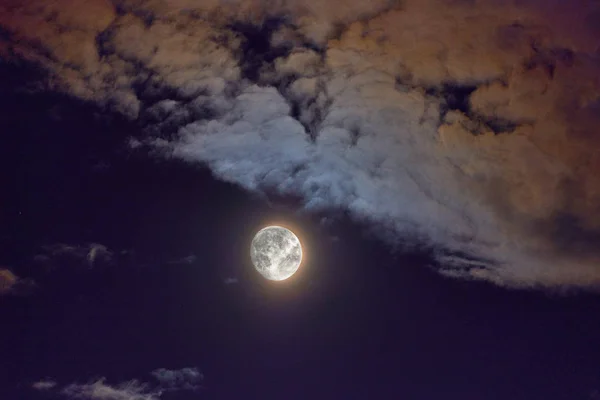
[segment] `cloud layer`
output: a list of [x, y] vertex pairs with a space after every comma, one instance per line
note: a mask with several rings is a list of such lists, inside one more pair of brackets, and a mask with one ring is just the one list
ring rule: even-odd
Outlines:
[[440, 271], [451, 276], [482, 279], [509, 286], [599, 286], [600, 278], [600, 181], [594, 172], [600, 169], [598, 126], [600, 122], [600, 5], [590, 1], [512, 1], [501, 4], [491, 0], [419, 0], [359, 2], [287, 1], [235, 1], [139, 0], [78, 2], [65, 0], [50, 3], [10, 1], [0, 9], [0, 23], [5, 33], [0, 40], [0, 54], [7, 60], [24, 60], [41, 65], [48, 74], [47, 86], [89, 100], [139, 121], [149, 136], [140, 142], [168, 156], [208, 165], [217, 177], [256, 192], [274, 192], [303, 198], [308, 211], [339, 209], [381, 227], [387, 241], [409, 245], [426, 243], [436, 250]]

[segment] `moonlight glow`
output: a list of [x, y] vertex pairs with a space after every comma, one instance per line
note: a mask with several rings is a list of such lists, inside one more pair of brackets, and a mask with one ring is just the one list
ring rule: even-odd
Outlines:
[[258, 272], [266, 278], [270, 280], [280, 281], [291, 277], [298, 269], [302, 260], [302, 250], [300, 242], [298, 238], [294, 233], [287, 229], [279, 226], [269, 226], [259, 231], [255, 236], [251, 245], [251, 258], [254, 265]]

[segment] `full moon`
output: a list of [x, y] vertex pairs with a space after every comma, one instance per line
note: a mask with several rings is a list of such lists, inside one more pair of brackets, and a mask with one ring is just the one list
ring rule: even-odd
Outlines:
[[267, 279], [277, 281], [285, 280], [293, 275], [298, 269], [302, 260], [302, 248], [298, 237], [291, 231], [283, 227], [277, 226], [270, 226], [260, 230], [255, 236], [251, 244], [251, 259], [255, 267], [260, 274]]

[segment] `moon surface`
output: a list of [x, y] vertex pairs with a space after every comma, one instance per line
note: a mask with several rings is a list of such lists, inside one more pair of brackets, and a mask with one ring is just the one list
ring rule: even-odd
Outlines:
[[270, 226], [260, 230], [255, 236], [251, 244], [251, 259], [255, 267], [260, 274], [267, 279], [277, 281], [285, 280], [293, 275], [298, 269], [302, 260], [302, 249], [301, 244], [298, 238], [293, 232], [286, 228], [279, 226]]

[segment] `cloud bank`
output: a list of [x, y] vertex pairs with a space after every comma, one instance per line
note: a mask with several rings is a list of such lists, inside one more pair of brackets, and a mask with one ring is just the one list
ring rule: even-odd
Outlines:
[[491, 0], [319, 1], [267, 1], [117, 0], [26, 2], [10, 0], [0, 10], [0, 54], [6, 62], [26, 61], [40, 66], [48, 73], [46, 88], [63, 91], [139, 121], [148, 136], [131, 142], [147, 146], [161, 155], [207, 165], [217, 177], [256, 192], [302, 197], [307, 211], [345, 210], [355, 218], [377, 225], [391, 243], [405, 245], [426, 244], [435, 250], [439, 270], [449, 276], [486, 280], [513, 287], [556, 286], [598, 287], [600, 283], [600, 182], [595, 171], [600, 170], [600, 29], [600, 4], [590, 1], [528, 0], [497, 2]]

